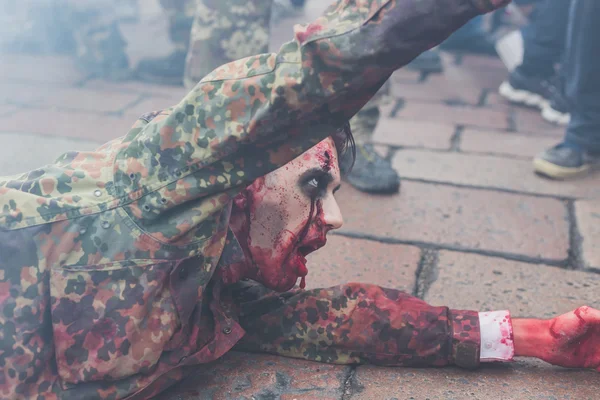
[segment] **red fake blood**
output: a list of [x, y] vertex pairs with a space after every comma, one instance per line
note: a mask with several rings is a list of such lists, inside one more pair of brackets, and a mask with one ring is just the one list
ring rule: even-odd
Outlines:
[[[298, 246], [306, 236], [308, 233], [312, 224], [313, 219], [313, 215], [315, 211], [315, 203], [317, 203], [317, 209], [321, 208], [320, 207], [320, 200], [318, 203], [315, 199], [311, 199], [311, 206], [308, 218], [297, 239], [294, 248], [294, 252], [298, 251]], [[297, 275], [301, 278], [300, 287], [303, 290], [306, 286], [306, 278], [305, 278], [308, 273], [305, 263], [306, 263], [306, 259], [303, 254], [301, 254], [302, 260], [301, 262], [297, 264], [296, 271]]]
[[295, 34], [297, 41], [301, 44], [302, 44], [307, 40], [314, 34], [315, 34], [319, 32], [324, 28], [322, 26], [317, 24], [318, 23], [313, 23], [305, 27], [303, 31], [297, 30]]
[[559, 366], [582, 368], [598, 368], [597, 353], [599, 328], [593, 317], [588, 321], [584, 317], [587, 308], [583, 307], [572, 312], [577, 318], [576, 322], [572, 317], [561, 316], [551, 320], [521, 320], [519, 324], [520, 337], [518, 343], [519, 355], [533, 356]]
[[315, 146], [315, 151], [314, 155], [317, 159], [323, 171], [330, 171], [332, 167], [333, 163], [333, 156], [329, 147], [322, 143], [320, 143]]

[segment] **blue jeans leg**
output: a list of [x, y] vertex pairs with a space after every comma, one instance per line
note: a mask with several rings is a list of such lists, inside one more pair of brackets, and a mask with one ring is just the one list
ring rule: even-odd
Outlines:
[[571, 112], [571, 120], [567, 128], [565, 139], [566, 142], [576, 143], [589, 152], [600, 152], [600, 12], [600, 0], [574, 0], [569, 15], [569, 23], [567, 36], [566, 59], [564, 66], [564, 73], [566, 78], [565, 89]]

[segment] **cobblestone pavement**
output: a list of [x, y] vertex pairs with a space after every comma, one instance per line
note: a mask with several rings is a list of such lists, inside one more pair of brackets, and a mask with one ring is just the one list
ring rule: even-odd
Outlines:
[[[563, 130], [544, 122], [536, 111], [513, 107], [499, 98], [495, 91], [507, 73], [499, 60], [493, 58], [444, 54], [445, 74], [425, 76], [405, 69], [392, 76], [394, 100], [388, 107], [374, 137], [380, 151], [390, 158], [403, 178], [401, 193], [392, 197], [370, 196], [344, 186], [338, 196], [346, 222], [342, 231], [332, 237], [328, 246], [311, 257], [307, 285], [315, 287], [355, 280], [405, 289], [436, 305], [484, 310], [510, 308], [515, 316], [553, 316], [584, 304], [600, 306], [600, 173], [578, 181], [559, 183], [538, 178], [531, 172], [531, 156], [560, 140]], [[265, 355], [231, 353], [218, 362], [201, 369], [192, 378], [167, 394], [162, 399], [578, 399], [598, 399], [600, 374], [555, 368], [543, 363], [521, 360], [513, 364], [486, 366], [472, 373], [453, 368], [421, 369], [332, 366]], [[0, 64], [0, 140], [0, 175], [8, 175], [40, 166], [65, 151], [91, 149], [105, 141], [123, 135], [141, 113], [173, 105], [185, 92], [183, 88], [128, 82], [120, 84], [91, 80], [76, 69], [68, 57], [51, 56], [1, 55]], [[149, 1], [139, 25], [124, 25], [134, 63], [144, 56], [167, 54], [170, 50], [164, 21], [155, 3]], [[274, 29], [274, 45], [291, 36], [288, 19]], [[314, 15], [323, 6], [312, 0], [306, 13]]]

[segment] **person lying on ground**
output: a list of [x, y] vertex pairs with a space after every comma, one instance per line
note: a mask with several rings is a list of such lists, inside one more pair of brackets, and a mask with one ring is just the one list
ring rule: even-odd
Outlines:
[[[233, 348], [267, 352], [325, 362], [409, 366], [460, 366], [473, 369], [482, 361], [511, 359], [513, 355], [534, 356], [562, 366], [598, 368], [600, 356], [599, 311], [584, 307], [552, 320], [511, 320], [508, 312], [481, 313], [432, 306], [397, 290], [352, 283], [327, 289], [302, 290], [308, 271], [305, 257], [325, 244], [327, 232], [340, 227], [343, 219], [333, 195], [340, 182], [338, 155], [353, 148], [347, 123], [394, 71], [439, 42], [471, 18], [504, 5], [505, 0], [340, 0], [313, 24], [296, 27], [294, 40], [284, 45], [278, 53], [259, 55], [224, 65], [207, 76], [175, 107], [142, 116], [127, 134], [92, 152], [69, 152], [52, 164], [21, 175], [0, 179], [0, 397], [7, 399], [149, 399], [193, 372], [193, 366], [214, 361]], [[299, 278], [301, 289], [292, 289]]]

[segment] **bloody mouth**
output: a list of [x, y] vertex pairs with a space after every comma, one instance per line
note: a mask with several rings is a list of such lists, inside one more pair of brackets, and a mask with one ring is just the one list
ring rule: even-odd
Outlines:
[[306, 285], [306, 281], [305, 278], [308, 273], [306, 256], [311, 253], [317, 250], [325, 245], [326, 240], [324, 241], [320, 241], [298, 247], [297, 251], [297, 255], [296, 272], [301, 281], [299, 285], [301, 289], [304, 289]]

